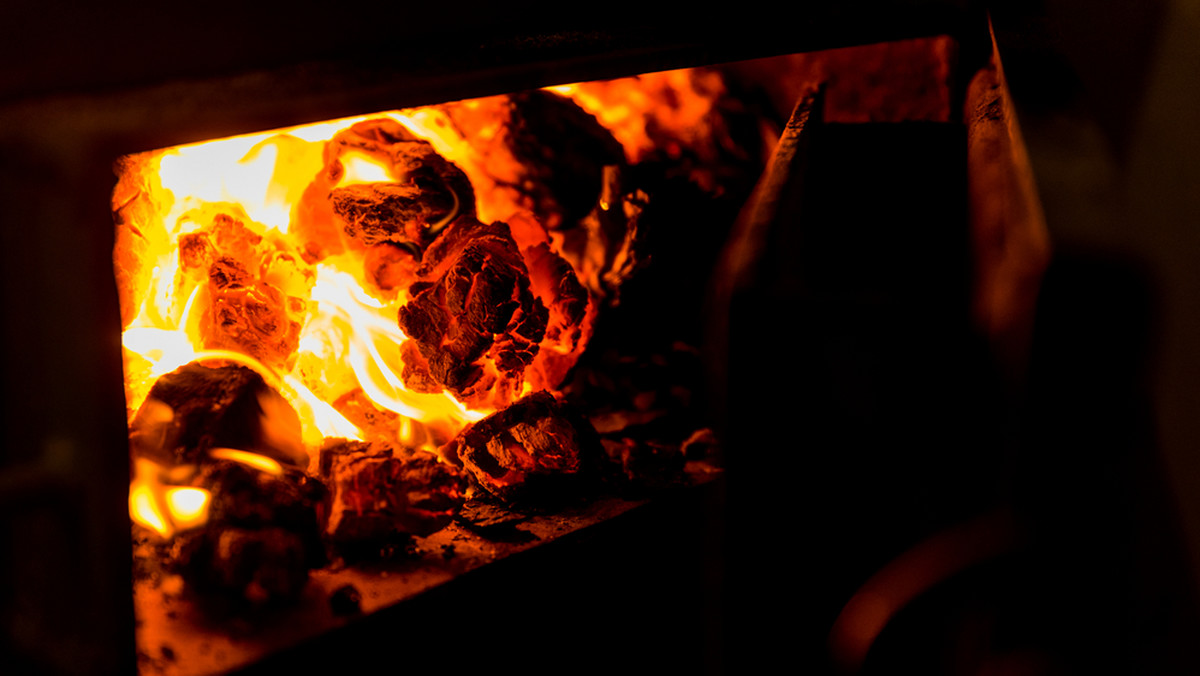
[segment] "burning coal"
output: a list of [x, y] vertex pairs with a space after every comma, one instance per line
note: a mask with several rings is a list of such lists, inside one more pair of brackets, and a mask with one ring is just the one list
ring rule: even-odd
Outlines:
[[[597, 316], [640, 263], [636, 247], [640, 215], [650, 200], [626, 175], [654, 141], [690, 142], [695, 112], [676, 137], [644, 105], [601, 124], [593, 114], [597, 101], [622, 89], [686, 87], [687, 75], [618, 82], [603, 91], [585, 88], [538, 91], [339, 120], [122, 157], [112, 203], [117, 230], [114, 261], [124, 324], [126, 391], [134, 462], [129, 506], [132, 521], [173, 546], [176, 566], [194, 588], [221, 589], [254, 602], [288, 597], [331, 548], [427, 534], [445, 526], [470, 495], [482, 491], [501, 501], [522, 500], [594, 479], [604, 452], [588, 420], [563, 403], [559, 389], [588, 346]], [[701, 107], [708, 84], [682, 97]]]

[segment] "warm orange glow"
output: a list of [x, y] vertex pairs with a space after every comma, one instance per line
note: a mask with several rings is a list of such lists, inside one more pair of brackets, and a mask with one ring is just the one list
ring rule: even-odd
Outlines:
[[725, 91], [723, 81], [717, 73], [700, 69], [681, 69], [612, 80], [556, 86], [547, 89], [570, 98], [592, 115], [620, 141], [630, 162], [638, 162], [654, 151], [661, 151], [676, 158], [685, 146], [694, 151], [708, 144], [714, 127], [705, 120], [712, 112], [718, 96]]

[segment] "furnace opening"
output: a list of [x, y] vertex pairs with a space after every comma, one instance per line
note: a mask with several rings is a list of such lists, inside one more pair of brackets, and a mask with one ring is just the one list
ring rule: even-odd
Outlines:
[[[146, 672], [181, 670], [160, 650], [197, 657], [195, 672], [225, 670], [406, 599], [481, 566], [635, 509], [664, 491], [707, 484], [723, 474], [723, 433], [713, 408], [739, 412], [758, 397], [787, 401], [769, 386], [739, 393], [735, 404], [709, 395], [712, 286], [753, 240], [737, 228], [763, 197], [763, 172], [779, 145], [795, 103], [819, 95], [823, 122], [954, 125], [951, 39], [933, 38], [585, 83], [378, 113], [121, 157], [112, 206], [118, 234], [114, 260], [121, 305], [131, 459], [130, 516], [133, 523], [138, 641]], [[217, 619], [233, 618], [260, 628], [253, 638], [231, 635]], [[776, 350], [784, 332], [766, 332], [762, 344]], [[751, 423], [770, 431], [785, 417]]]

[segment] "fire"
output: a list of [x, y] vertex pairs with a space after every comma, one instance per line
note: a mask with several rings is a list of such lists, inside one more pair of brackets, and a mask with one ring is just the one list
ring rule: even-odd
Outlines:
[[135, 464], [135, 477], [131, 485], [129, 497], [130, 516], [134, 522], [155, 532], [163, 538], [168, 538], [176, 532], [190, 529], [203, 525], [207, 519], [210, 496], [208, 490], [187, 486], [171, 485], [172, 475], [178, 476], [190, 473], [192, 468], [184, 467], [171, 474], [152, 461], [139, 458]]
[[[135, 463], [135, 476], [130, 488], [129, 505], [131, 519], [136, 523], [153, 531], [163, 538], [170, 538], [174, 533], [199, 527], [207, 522], [212, 496], [208, 490], [183, 484], [195, 477], [198, 469], [192, 465], [183, 465], [168, 469], [144, 458], [136, 458]], [[283, 466], [276, 460], [259, 454], [237, 449], [217, 447], [208, 452], [213, 459], [232, 461], [274, 477], [284, 474]]]
[[[488, 405], [469, 407], [450, 394], [413, 392], [404, 384], [400, 345], [407, 339], [396, 320], [399, 307], [408, 301], [406, 288], [384, 291], [364, 274], [363, 251], [333, 249], [317, 262], [293, 233], [299, 219], [311, 218], [305, 198], [327, 167], [330, 138], [369, 118], [357, 117], [179, 147], [125, 158], [114, 205], [119, 225], [127, 219], [136, 231], [136, 261], [124, 260], [120, 243], [116, 255], [119, 282], [139, 293], [122, 300], [124, 314], [132, 317], [124, 331], [127, 403], [131, 422], [158, 378], [192, 362], [248, 366], [284, 397], [300, 419], [301, 438], [281, 443], [302, 446], [314, 467], [316, 451], [326, 438], [365, 439], [364, 432], [339, 409], [339, 401], [360, 390], [375, 407], [400, 416], [393, 432], [398, 443], [433, 451], [466, 425], [494, 411]], [[139, 457], [129, 497], [131, 519], [165, 537], [205, 522], [210, 496], [202, 489], [171, 484], [163, 467]], [[444, 115], [431, 109], [387, 112], [371, 118], [397, 120], [473, 173], [478, 164], [465, 141], [452, 133]], [[371, 153], [352, 149], [338, 157], [340, 175], [327, 189], [358, 185], [393, 184], [408, 179]], [[196, 272], [198, 259], [206, 264], [215, 255], [235, 258], [233, 272], [249, 271], [251, 280], [221, 290]], [[282, 471], [277, 461], [242, 449], [212, 449], [210, 457], [244, 463], [271, 474]], [[453, 207], [431, 230], [435, 234], [466, 207], [452, 190]], [[221, 332], [248, 317], [252, 324], [265, 313], [274, 315], [243, 333]], [[264, 411], [264, 430], [282, 434], [277, 411]]]
[[[180, 238], [203, 228], [196, 211], [229, 205], [245, 217], [248, 228], [266, 240], [286, 236], [304, 191], [323, 167], [322, 151], [328, 137], [366, 118], [358, 117], [295, 128], [283, 132], [248, 135], [166, 150], [140, 159], [141, 176], [156, 212], [138, 224], [152, 248], [145, 257], [149, 287], [136, 316], [123, 333], [130, 412], [139, 408], [155, 378], [189, 362], [203, 359], [232, 361], [252, 367], [278, 388], [301, 414], [307, 443], [317, 443], [327, 435], [361, 439], [361, 432], [314, 390], [326, 389], [330, 381], [309, 377], [299, 368], [280, 373], [254, 356], [235, 350], [206, 349], [195, 324], [197, 304], [205, 302], [202, 285], [189, 286], [180, 272]], [[399, 380], [394, 375], [395, 363], [389, 364], [369, 337], [403, 339], [394, 322], [395, 308], [369, 298], [352, 274], [341, 271], [350, 266], [345, 260], [319, 265], [307, 302], [315, 307], [308, 311], [297, 362], [303, 364], [317, 359], [330, 365], [318, 376], [330, 376], [333, 369], [343, 368], [340, 382], [331, 386], [346, 389], [355, 385], [353, 378], [380, 404], [400, 409], [403, 414], [427, 421], [445, 414], [461, 422], [480, 416], [439, 399], [436, 406], [418, 409], [397, 390]], [[348, 157], [342, 184], [393, 180], [385, 168], [361, 153]], [[268, 271], [263, 278], [290, 293], [305, 283], [295, 271], [282, 266]], [[276, 247], [286, 254], [287, 244]]]
[[393, 348], [405, 340], [405, 336], [390, 316], [380, 313], [389, 306], [370, 297], [351, 275], [332, 266], [318, 266], [318, 278], [313, 290], [313, 299], [329, 308], [328, 312], [314, 319], [301, 339], [301, 354], [321, 355], [330, 342], [347, 346], [340, 363], [348, 365], [353, 377], [346, 376], [343, 382], [356, 382], [374, 402], [407, 418], [422, 422], [449, 420], [460, 425], [483, 418], [489, 412], [469, 410], [447, 393], [432, 395], [413, 392], [405, 387], [398, 374], [401, 367], [398, 351]]
[[[578, 262], [623, 260], [610, 252], [561, 251], [563, 232], [598, 208], [635, 218], [642, 202], [623, 201], [617, 165], [642, 159], [663, 140], [651, 137], [669, 127], [682, 144], [710, 109], [715, 89], [698, 76], [678, 71], [604, 85], [586, 84], [342, 119], [121, 157], [113, 203], [117, 234], [114, 263], [121, 300], [128, 414], [141, 444], [161, 444], [154, 461], [137, 456], [129, 501], [132, 520], [164, 537], [204, 524], [213, 495], [186, 483], [198, 472], [192, 457], [171, 468], [158, 464], [179, 449], [169, 448], [178, 412], [149, 394], [164, 377], [190, 368], [257, 374], [261, 413], [253, 448], [210, 447], [205, 457], [280, 476], [283, 462], [316, 469], [318, 450], [330, 440], [384, 441], [413, 450], [436, 451], [467, 426], [533, 392], [557, 388], [587, 345], [595, 316], [598, 270], [585, 279]], [[583, 146], [556, 149], [563, 157], [530, 155], [529, 120], [554, 120], [563, 114], [580, 130]], [[582, 199], [560, 200], [546, 182], [557, 180], [584, 186]], [[593, 244], [609, 247], [607, 234]]]
[[129, 501], [131, 518], [136, 523], [154, 531], [163, 537], [169, 537], [175, 530], [168, 524], [164, 509], [160, 506], [158, 496], [150, 485], [144, 483], [136, 482], [131, 485]]
[[335, 187], [342, 187], [346, 185], [380, 182], [396, 181], [396, 177], [392, 177], [388, 169], [375, 159], [361, 153], [352, 152], [342, 157], [344, 175]]

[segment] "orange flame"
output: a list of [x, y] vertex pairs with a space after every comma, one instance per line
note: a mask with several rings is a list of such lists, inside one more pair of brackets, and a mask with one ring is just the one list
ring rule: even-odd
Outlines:
[[[207, 520], [210, 497], [208, 490], [187, 486], [173, 486], [168, 483], [171, 477], [163, 468], [151, 461], [139, 458], [135, 464], [135, 477], [131, 485], [129, 496], [129, 507], [132, 521], [155, 532], [162, 538], [170, 538], [174, 533], [195, 528], [204, 524]], [[183, 469], [185, 473], [190, 473], [191, 467]]]

